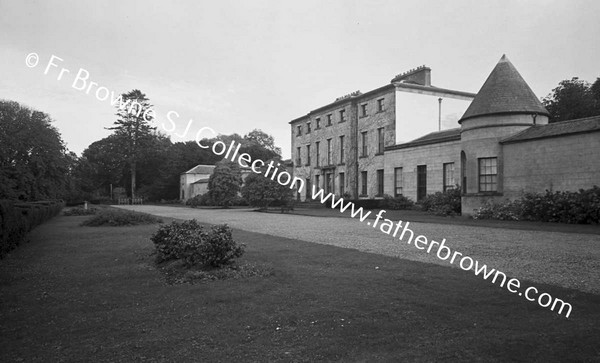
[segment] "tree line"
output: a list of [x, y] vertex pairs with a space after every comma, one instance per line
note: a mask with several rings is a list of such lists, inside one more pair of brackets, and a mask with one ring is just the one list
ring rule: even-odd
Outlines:
[[[110, 135], [89, 145], [80, 157], [66, 148], [59, 132], [53, 125], [49, 115], [11, 101], [0, 101], [0, 199], [29, 201], [47, 199], [61, 199], [74, 203], [90, 200], [109, 199], [117, 195], [131, 197], [141, 196], [148, 200], [173, 200], [179, 198], [180, 174], [199, 164], [214, 165], [223, 158], [206, 149], [200, 148], [195, 141], [177, 142], [173, 143], [168, 136], [158, 131], [152, 124], [151, 113], [143, 112], [152, 106], [144, 93], [135, 89], [123, 95], [124, 100], [132, 100], [138, 109], [118, 108], [114, 124], [107, 129], [112, 131]], [[202, 140], [202, 144], [212, 146], [217, 140], [228, 144], [233, 140], [241, 145], [240, 153], [248, 153], [251, 157], [266, 160], [281, 156], [281, 149], [275, 146], [273, 137], [256, 128], [243, 136], [235, 133]]]

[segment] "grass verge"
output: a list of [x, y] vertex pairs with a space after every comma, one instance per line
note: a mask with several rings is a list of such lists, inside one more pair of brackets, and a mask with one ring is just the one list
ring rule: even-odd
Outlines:
[[261, 234], [234, 230], [234, 238], [248, 246], [239, 263], [267, 267], [271, 275], [213, 281], [205, 283], [169, 285], [153, 265], [151, 236], [157, 227], [149, 225], [101, 229], [77, 226], [86, 217], [58, 217], [32, 231], [31, 242], [0, 263], [0, 321], [2, 325], [0, 361], [232, 361], [280, 361], [301, 362], [324, 361], [592, 361], [600, 359], [600, 296], [534, 283], [537, 288], [573, 303], [573, 315], [566, 319], [461, 270]]

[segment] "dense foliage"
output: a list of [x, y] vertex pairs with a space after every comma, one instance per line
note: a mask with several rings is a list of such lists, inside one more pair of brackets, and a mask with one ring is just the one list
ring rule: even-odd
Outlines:
[[91, 226], [95, 227], [100, 226], [130, 226], [144, 224], [162, 223], [162, 219], [149, 214], [142, 213], [118, 209], [108, 208], [102, 210], [91, 218], [86, 220], [81, 224], [84, 226]]
[[[251, 206], [265, 209], [271, 206], [287, 207], [293, 203], [293, 192], [289, 187], [267, 177], [262, 174], [252, 173], [246, 177], [241, 193], [244, 198]], [[280, 162], [280, 159], [275, 159], [274, 162]], [[261, 168], [264, 172], [265, 167]]]
[[15, 248], [25, 239], [26, 233], [36, 226], [56, 215], [60, 212], [64, 205], [63, 201], [46, 201], [21, 203], [17, 203], [7, 200], [0, 200], [0, 258], [11, 250]]
[[95, 215], [98, 211], [98, 209], [93, 207], [89, 207], [86, 209], [82, 207], [73, 207], [75, 208], [70, 208], [66, 209], [63, 213], [64, 216], [76, 216]]
[[155, 249], [156, 259], [158, 263], [174, 260], [182, 260], [187, 267], [197, 267], [201, 266], [214, 267], [220, 267], [227, 264], [230, 264], [233, 260], [242, 256], [244, 252], [245, 245], [236, 243], [232, 237], [231, 227], [224, 225], [214, 225], [207, 229], [202, 226], [195, 220], [180, 222], [175, 221], [169, 224], [160, 227], [158, 231], [150, 238], [155, 245]]
[[[218, 206], [218, 204], [213, 201], [210, 196], [209, 192], [203, 194], [194, 196], [186, 201], [186, 205], [194, 208], [200, 206]], [[248, 206], [248, 203], [243, 197], [237, 196], [230, 201], [230, 206]]]
[[562, 80], [559, 84], [549, 95], [544, 98], [542, 102], [550, 114], [550, 122], [555, 122], [600, 115], [600, 78], [597, 78], [595, 82], [591, 84], [574, 76], [571, 80]]
[[225, 160], [217, 163], [212, 173], [209, 178], [208, 185], [208, 192], [211, 202], [218, 206], [229, 207], [237, 196], [240, 191], [242, 183], [241, 171], [237, 163], [236, 163]]
[[553, 192], [548, 190], [544, 193], [527, 193], [522, 197], [514, 201], [507, 201], [500, 203], [488, 203], [477, 210], [473, 217], [477, 219], [525, 220], [563, 223], [580, 224], [600, 224], [600, 187], [596, 186], [587, 190], [581, 189], [576, 192], [557, 191]]
[[[194, 141], [172, 143], [168, 137], [159, 133], [153, 133], [146, 141], [141, 150], [136, 170], [136, 181], [138, 189], [138, 195], [152, 201], [179, 199], [180, 174], [199, 164], [214, 165], [223, 158], [215, 154], [209, 149], [200, 148]], [[130, 185], [130, 171], [124, 155], [120, 152], [123, 148], [120, 139], [115, 136], [111, 135], [90, 145], [84, 152], [77, 165], [75, 178], [82, 187], [82, 193], [72, 202], [80, 202], [110, 195], [110, 184], [115, 191], [117, 186]], [[267, 143], [273, 138], [259, 130], [255, 130], [243, 137], [236, 134], [230, 135], [220, 135], [216, 138], [201, 140], [202, 145], [210, 146], [217, 141], [223, 141], [228, 145], [232, 140], [241, 145], [240, 154], [244, 152], [250, 154], [253, 159], [259, 158], [263, 160], [267, 160], [273, 157], [274, 153], [271, 149], [279, 150], [273, 145]], [[130, 187], [122, 197], [130, 196]], [[259, 145], [257, 140], [261, 140]]]
[[459, 186], [456, 186], [452, 189], [447, 190], [444, 192], [437, 192], [433, 194], [428, 194], [419, 204], [423, 210], [436, 215], [447, 216], [461, 215], [461, 191]]
[[394, 197], [386, 194], [381, 204], [380, 208], [392, 210], [405, 210], [410, 209], [414, 206], [414, 202], [410, 199], [402, 195]]
[[16, 102], [0, 100], [0, 199], [6, 199], [26, 201], [49, 199], [63, 199], [70, 192], [71, 186], [70, 180], [71, 170], [76, 159], [75, 155], [67, 151], [57, 129], [53, 126], [51, 118], [45, 113], [20, 105]]

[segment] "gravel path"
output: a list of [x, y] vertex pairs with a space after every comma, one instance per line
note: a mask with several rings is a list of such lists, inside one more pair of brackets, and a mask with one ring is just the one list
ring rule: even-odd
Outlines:
[[[416, 235], [424, 235], [429, 240], [441, 241], [444, 237], [448, 247], [503, 272], [509, 277], [562, 286], [585, 292], [600, 293], [600, 235], [520, 230], [426, 223], [410, 223], [409, 227]], [[258, 213], [248, 209], [198, 209], [144, 205], [140, 206], [118, 206], [123, 208], [161, 216], [182, 219], [195, 219], [208, 223], [226, 223], [235, 228], [255, 232], [348, 248], [434, 264], [458, 267], [458, 259], [453, 265], [436, 257], [434, 248], [431, 254], [399, 240], [390, 236], [355, 219], [347, 218], [323, 218], [295, 215]]]

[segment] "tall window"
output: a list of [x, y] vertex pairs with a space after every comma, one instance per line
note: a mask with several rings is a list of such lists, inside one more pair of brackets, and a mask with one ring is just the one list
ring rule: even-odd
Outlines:
[[312, 188], [311, 184], [311, 180], [310, 178], [306, 178], [306, 199], [310, 199], [311, 198]]
[[301, 136], [302, 134], [302, 125], [298, 125], [297, 128], [297, 136]]
[[378, 149], [377, 153], [379, 154], [383, 154], [384, 150], [384, 128], [379, 128], [377, 129], [378, 135]]
[[443, 190], [446, 191], [454, 188], [455, 184], [454, 171], [454, 163], [444, 163], [443, 166]]
[[344, 154], [345, 156], [345, 148], [344, 141], [344, 137], [343, 135], [339, 137], [340, 143], [340, 164], [343, 164], [345, 161]]
[[316, 175], [315, 178], [315, 187], [318, 191], [320, 187], [320, 175]]
[[367, 115], [367, 105], [366, 103], [361, 105], [361, 115], [362, 117], [366, 117]]
[[315, 121], [316, 124], [315, 127], [316, 130], [320, 129], [320, 123], [321, 119], [320, 118], [316, 118]]
[[467, 184], [466, 165], [467, 161], [465, 152], [461, 150], [461, 177], [462, 189], [462, 193], [465, 194], [467, 193]]
[[384, 192], [384, 171], [383, 169], [379, 169], [378, 171], [377, 169], [377, 181], [378, 189], [377, 196], [383, 196]]
[[309, 121], [307, 124], [307, 134], [311, 133], [311, 124]]
[[339, 175], [339, 195], [341, 196], [344, 194], [345, 190], [345, 174], [344, 172], [340, 172]]
[[378, 112], [383, 112], [384, 110], [384, 98], [380, 98], [382, 99], [378, 99], [377, 102]]
[[479, 191], [482, 192], [493, 191], [497, 191], [497, 159], [495, 156], [490, 158], [479, 158]]
[[399, 167], [394, 169], [394, 183], [395, 187], [394, 192], [394, 196], [398, 196], [403, 195], [403, 167]]
[[297, 147], [296, 164], [297, 166], [301, 166], [301, 147]]
[[332, 158], [332, 154], [331, 141], [333, 139], [327, 139], [327, 165], [331, 165]]
[[333, 173], [326, 173], [325, 178], [325, 192], [328, 193], [328, 194], [333, 192]]
[[342, 123], [340, 122], [344, 122], [346, 121], [345, 114], [345, 109], [343, 109], [339, 111], [340, 119], [341, 120], [338, 122]]
[[316, 166], [319, 167], [320, 165], [320, 142], [316, 142], [315, 144], [316, 154]]
[[361, 133], [361, 135], [362, 151], [361, 156], [366, 157], [367, 155], [367, 131], [365, 131]]
[[367, 171], [362, 171], [361, 174], [361, 195], [366, 196], [367, 194]]
[[417, 200], [418, 202], [422, 200], [426, 197], [427, 193], [427, 166], [425, 165], [418, 165], [417, 168]]
[[306, 145], [307, 157], [306, 166], [310, 166], [311, 162], [310, 145]]
[[327, 117], [327, 126], [331, 126], [332, 124], [332, 114], [329, 114], [325, 117]]

